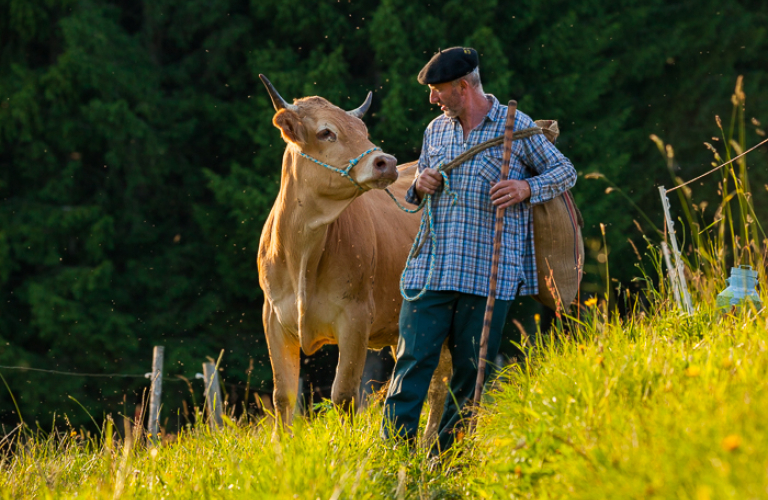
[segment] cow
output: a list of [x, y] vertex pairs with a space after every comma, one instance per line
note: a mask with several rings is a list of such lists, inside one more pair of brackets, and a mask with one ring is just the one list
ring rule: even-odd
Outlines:
[[[396, 158], [373, 146], [362, 118], [373, 98], [370, 91], [362, 107], [346, 112], [321, 97], [306, 97], [287, 104], [264, 75], [260, 75], [276, 111], [272, 121], [287, 144], [283, 157], [280, 190], [261, 234], [258, 256], [259, 281], [264, 294], [263, 321], [274, 377], [273, 399], [277, 418], [283, 426], [290, 426], [296, 401], [300, 368], [300, 350], [309, 356], [326, 344], [338, 344], [339, 358], [331, 394], [332, 402], [350, 412], [359, 408], [359, 389], [367, 351], [397, 345], [400, 306], [399, 279], [419, 225], [419, 216], [401, 211], [382, 189], [387, 187], [402, 200], [415, 172], [415, 162], [397, 168]], [[435, 435], [447, 391], [446, 381], [450, 375], [450, 355], [445, 347], [429, 393], [430, 409], [425, 440], [430, 441]]]

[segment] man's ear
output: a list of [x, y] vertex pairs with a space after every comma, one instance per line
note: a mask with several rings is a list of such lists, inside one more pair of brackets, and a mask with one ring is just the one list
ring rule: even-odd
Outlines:
[[295, 112], [288, 109], [282, 109], [277, 112], [273, 118], [273, 124], [281, 130], [281, 135], [286, 142], [293, 143], [300, 145], [305, 144], [305, 130], [302, 122], [300, 118]]

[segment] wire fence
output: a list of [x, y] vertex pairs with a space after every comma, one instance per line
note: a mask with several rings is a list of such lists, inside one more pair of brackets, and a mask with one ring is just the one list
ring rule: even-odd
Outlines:
[[678, 185], [672, 188], [666, 190], [667, 193], [674, 191], [700, 179], [710, 174], [715, 172], [721, 168], [732, 163], [742, 157], [765, 144], [768, 143], [768, 139], [766, 139], [761, 142], [728, 161], [696, 177]]
[[[151, 371], [143, 374], [109, 373], [98, 373], [70, 372], [21, 366], [16, 366], [0, 365], [0, 370], [27, 371], [67, 376], [93, 378], [126, 378], [151, 379]], [[161, 377], [163, 381], [189, 383], [190, 380], [201, 378], [198, 372], [194, 376], [188, 377], [181, 375]], [[239, 383], [223, 382], [222, 385], [232, 388], [248, 389], [246, 388], [254, 389], [253, 385]], [[320, 386], [310, 383], [306, 384], [313, 387], [313, 391], [319, 391], [326, 392], [332, 388], [332, 385]]]
[[[126, 378], [151, 379], [151, 371], [144, 374], [105, 373], [66, 372], [66, 371], [42, 369], [38, 368], [19, 366], [0, 365], [0, 370], [4, 369], [8, 370], [36, 372], [67, 376], [93, 378]], [[193, 377], [186, 377], [182, 375], [178, 375], [170, 377], [162, 377], [163, 382], [180, 382], [189, 383], [190, 380], [201, 378], [197, 372]], [[239, 384], [226, 382], [222, 382], [222, 385], [232, 388], [238, 388], [245, 389], [249, 387], [247, 384]]]
[[[20, 366], [14, 366], [0, 365], [0, 369], [4, 369], [22, 371], [29, 371], [47, 373], [68, 376], [91, 377], [111, 378], [115, 377], [130, 378], [147, 378], [145, 374], [98, 373], [91, 373], [69, 372]], [[179, 379], [169, 378], [165, 377], [164, 380], [177, 380]]]

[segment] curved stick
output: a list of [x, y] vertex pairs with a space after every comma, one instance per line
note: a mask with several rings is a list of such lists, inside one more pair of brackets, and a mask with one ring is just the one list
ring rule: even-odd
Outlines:
[[[495, 302], [496, 287], [500, 255], [501, 242], [505, 209], [497, 206], [495, 226], [492, 263], [490, 278], [489, 291], [484, 317], [480, 343], [480, 349], [478, 363], [478, 369], [469, 431], [470, 435], [474, 431], [476, 424], [476, 413], [482, 396], [489, 336]], [[517, 103], [514, 99], [508, 103], [508, 113], [505, 125], [503, 158], [501, 169], [500, 181], [506, 179], [509, 174], [509, 167], [511, 156], [512, 143], [514, 135], [514, 126]]]

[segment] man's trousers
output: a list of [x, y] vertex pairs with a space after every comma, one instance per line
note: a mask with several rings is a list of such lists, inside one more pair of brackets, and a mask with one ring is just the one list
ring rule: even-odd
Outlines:
[[[432, 376], [438, 364], [443, 343], [447, 339], [453, 362], [453, 372], [439, 428], [438, 448], [443, 452], [452, 445], [455, 431], [464, 426], [461, 409], [473, 399], [477, 373], [480, 340], [487, 297], [449, 291], [428, 291], [419, 299], [413, 302], [403, 301], [400, 317], [400, 335], [396, 353], [397, 359], [392, 379], [385, 403], [382, 433], [385, 438], [398, 436], [414, 442], [417, 436], [420, 413], [427, 394]], [[489, 375], [500, 345], [502, 330], [512, 301], [496, 300], [490, 331], [485, 378]], [[418, 290], [407, 290], [408, 295], [414, 295]]]

